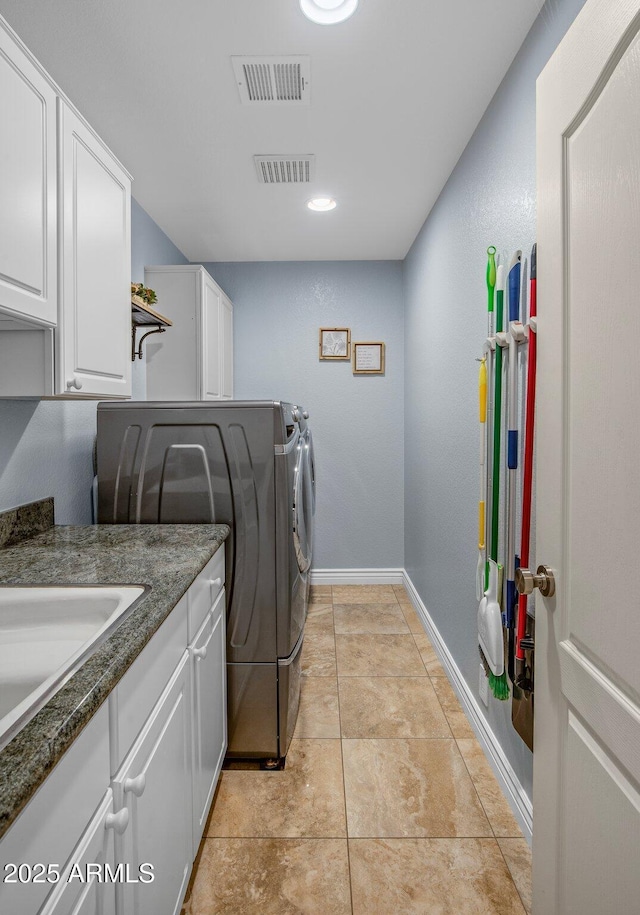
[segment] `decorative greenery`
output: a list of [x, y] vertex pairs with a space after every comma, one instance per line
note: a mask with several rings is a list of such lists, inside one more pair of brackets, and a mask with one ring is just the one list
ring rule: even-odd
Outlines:
[[140, 297], [147, 305], [154, 305], [157, 301], [156, 291], [146, 287], [141, 283], [131, 283], [131, 295]]

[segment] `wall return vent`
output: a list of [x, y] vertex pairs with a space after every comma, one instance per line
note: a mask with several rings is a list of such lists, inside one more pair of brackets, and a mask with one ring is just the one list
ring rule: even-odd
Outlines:
[[233, 56], [231, 60], [242, 103], [249, 105], [310, 105], [310, 60], [309, 56], [257, 57]]
[[315, 159], [314, 155], [257, 155], [253, 157], [259, 182], [265, 184], [308, 184], [313, 180], [314, 174]]

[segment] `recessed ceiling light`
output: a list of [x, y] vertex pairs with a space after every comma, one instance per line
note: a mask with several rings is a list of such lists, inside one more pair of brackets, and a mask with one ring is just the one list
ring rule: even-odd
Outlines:
[[313, 22], [320, 24], [335, 24], [343, 21], [350, 17], [355, 11], [358, 5], [358, 0], [300, 0], [300, 7], [305, 16]]
[[331, 210], [335, 208], [337, 204], [335, 199], [328, 197], [320, 197], [311, 199], [307, 202], [307, 206], [310, 210], [323, 212]]

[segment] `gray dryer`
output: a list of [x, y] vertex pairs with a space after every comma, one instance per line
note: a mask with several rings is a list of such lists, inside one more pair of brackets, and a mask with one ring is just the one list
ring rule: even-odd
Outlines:
[[98, 412], [97, 465], [99, 523], [229, 523], [232, 532], [226, 543], [228, 736], [228, 757], [284, 760], [294, 728], [299, 704], [301, 655], [308, 599], [315, 503], [315, 473], [312, 441], [306, 413], [294, 404], [269, 401], [230, 401], [226, 402], [99, 403]]

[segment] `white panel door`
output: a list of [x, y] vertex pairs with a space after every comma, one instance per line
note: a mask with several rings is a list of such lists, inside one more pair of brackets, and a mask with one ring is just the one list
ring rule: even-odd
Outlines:
[[126, 397], [131, 395], [130, 214], [130, 178], [80, 119], [64, 103], [59, 102], [59, 128], [62, 146], [61, 174], [63, 217], [63, 249], [61, 283], [61, 327], [57, 373], [58, 393], [115, 397]]
[[638, 911], [640, 894], [640, 605], [636, 583], [640, 537], [640, 302], [640, 0], [589, 0], [539, 79], [537, 141], [538, 193], [538, 305], [537, 561], [554, 568], [557, 596], [536, 601], [536, 712], [534, 762], [533, 906], [538, 915], [594, 915]]
[[110, 788], [62, 873], [59, 882], [38, 915], [115, 915], [115, 882], [112, 875], [118, 876], [114, 853], [114, 824], [118, 821], [114, 818], [113, 796]]
[[57, 319], [56, 176], [56, 94], [52, 87], [11, 35], [0, 24], [0, 186], [0, 308], [11, 314], [23, 315], [49, 325], [55, 325]]
[[222, 400], [222, 329], [223, 325], [222, 316], [222, 300], [220, 290], [204, 274], [203, 281], [201, 308], [201, 346], [203, 375], [201, 385], [201, 400]]
[[192, 797], [190, 658], [186, 652], [113, 783], [117, 809], [129, 809], [129, 823], [122, 836], [116, 836], [116, 861], [129, 864], [132, 874], [146, 873], [142, 866], [150, 863], [153, 867], [153, 882], [118, 884], [116, 888], [117, 915], [177, 915], [180, 911], [187, 886], [193, 858]]

